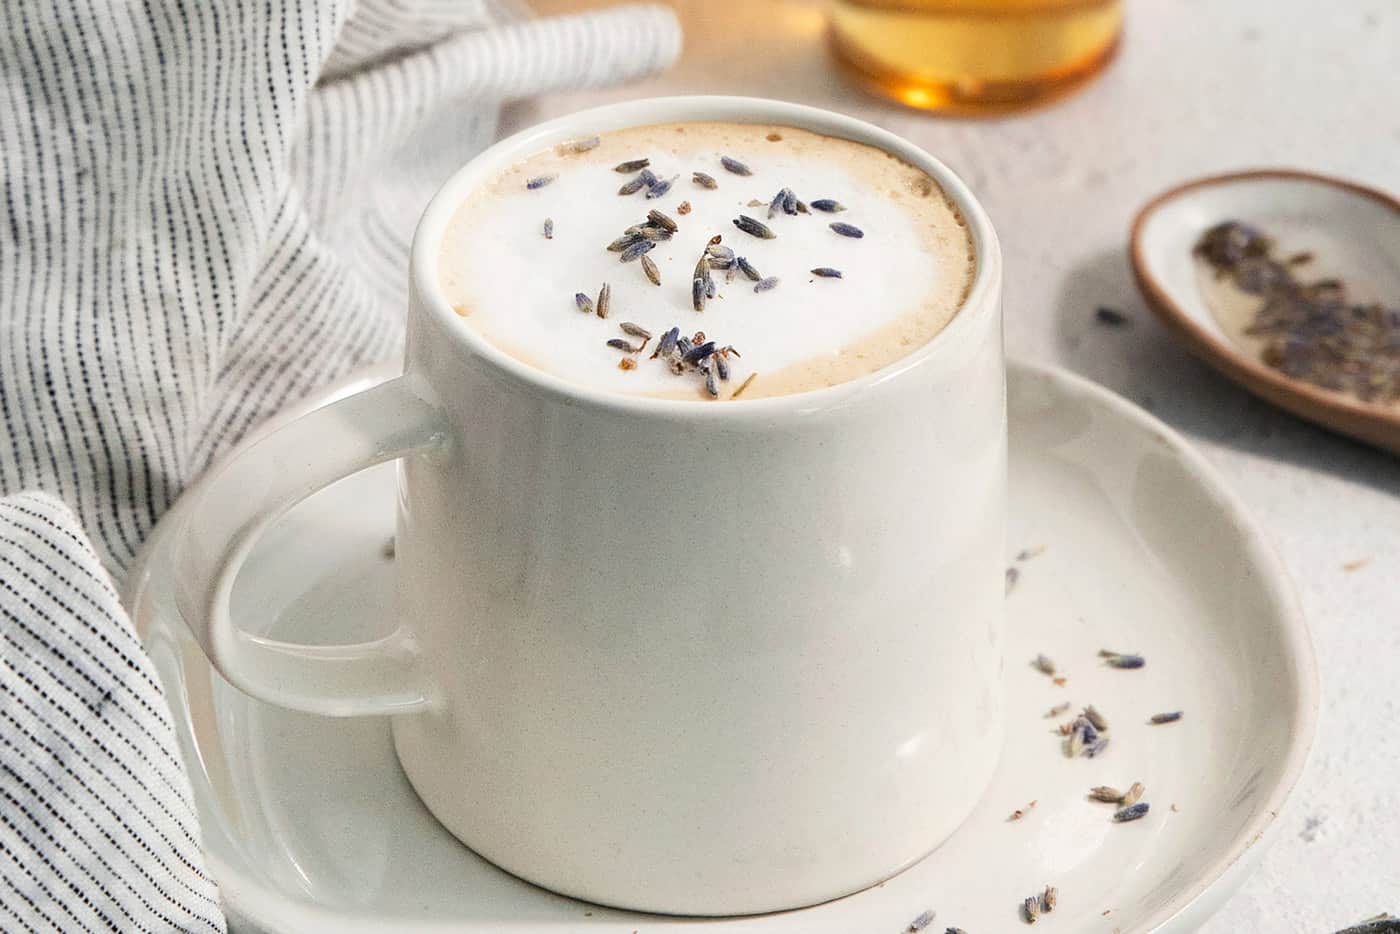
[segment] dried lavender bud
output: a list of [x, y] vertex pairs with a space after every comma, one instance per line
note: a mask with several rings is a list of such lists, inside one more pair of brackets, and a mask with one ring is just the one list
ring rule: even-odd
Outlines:
[[1146, 815], [1150, 809], [1150, 805], [1146, 802], [1139, 802], [1130, 806], [1117, 811], [1113, 816], [1114, 822], [1127, 822], [1139, 819]]
[[797, 215], [799, 202], [794, 192], [788, 188], [784, 188], [781, 193], [783, 200], [781, 206], [784, 213], [790, 215]]
[[768, 291], [776, 287], [780, 281], [778, 277], [772, 276], [762, 279], [754, 285], [754, 293], [760, 293]]
[[618, 173], [625, 174], [635, 172], [644, 169], [650, 165], [649, 158], [642, 158], [623, 162], [615, 166], [613, 170]]
[[[1070, 730], [1066, 746], [1066, 753], [1071, 758], [1087, 753], [1090, 748], [1099, 744], [1101, 739], [1098, 732], [1088, 720], [1081, 716], [1075, 719], [1070, 725]], [[1102, 752], [1102, 746], [1097, 750]]]
[[1084, 717], [1099, 731], [1107, 731], [1109, 728], [1107, 720], [1103, 716], [1093, 705], [1088, 705], [1082, 712]]
[[649, 256], [643, 255], [640, 259], [643, 270], [648, 280], [657, 286], [661, 286], [661, 281], [659, 269], [656, 264]]
[[1089, 790], [1089, 797], [1096, 801], [1115, 804], [1122, 803], [1124, 797], [1124, 793], [1110, 786], [1095, 786]]
[[1037, 655], [1032, 662], [1032, 666], [1042, 673], [1053, 676], [1056, 672], [1056, 667], [1053, 661], [1042, 653]]
[[706, 256], [710, 268], [714, 270], [727, 270], [733, 267], [734, 259], [734, 252], [727, 247], [716, 244], [712, 244], [706, 248]]
[[684, 363], [697, 363], [707, 358], [716, 351], [716, 343], [713, 341], [707, 341], [693, 347], [687, 352], [683, 354], [682, 359]]
[[1040, 901], [1038, 896], [1032, 896], [1024, 899], [1022, 906], [1025, 921], [1029, 924], [1033, 924], [1039, 919], [1041, 912], [1041, 908]]
[[554, 221], [550, 218], [546, 218], [543, 223], [543, 235], [545, 239], [552, 239], [554, 231]]
[[636, 232], [626, 233], [609, 244], [606, 249], [611, 252], [622, 252], [628, 248], [644, 239], [640, 234]]
[[830, 267], [817, 267], [810, 270], [813, 275], [824, 278], [843, 278], [843, 274], [840, 270]]
[[819, 199], [810, 202], [810, 206], [815, 209], [827, 213], [837, 213], [846, 210], [845, 206], [834, 200], [830, 199]]
[[763, 278], [756, 268], [743, 256], [737, 256], [735, 262], [738, 268], [746, 277], [755, 282], [759, 281]]
[[600, 145], [601, 139], [598, 135], [592, 136], [572, 141], [563, 145], [569, 149], [576, 153], [582, 153], [590, 151]]
[[771, 229], [761, 222], [746, 215], [741, 215], [732, 221], [739, 230], [761, 239], [774, 239], [775, 235]]
[[708, 290], [708, 285], [710, 281], [707, 276], [706, 278], [694, 278], [692, 281], [692, 301], [693, 307], [696, 312], [703, 312]]
[[799, 199], [795, 199], [795, 212], [801, 214], [806, 215], [810, 214], [807, 203]]
[[558, 176], [552, 175], [545, 175], [532, 178], [527, 181], [526, 186], [528, 190], [536, 190], [545, 186], [553, 182]]
[[711, 358], [716, 369], [720, 380], [727, 381], [730, 379], [730, 367], [725, 352], [718, 352]]
[[1137, 803], [1142, 797], [1145, 792], [1145, 786], [1140, 782], [1134, 782], [1127, 792], [1122, 796], [1121, 803], [1125, 806], [1131, 806]]
[[697, 172], [692, 173], [692, 181], [696, 184], [703, 188], [712, 190], [718, 188], [718, 183], [713, 177], [703, 172]]
[[1052, 912], [1056, 907], [1058, 898], [1058, 890], [1055, 886], [1047, 886], [1041, 897], [1041, 901], [1043, 909], [1046, 913]]
[[1155, 725], [1171, 723], [1178, 721], [1182, 718], [1182, 711], [1171, 711], [1152, 715], [1150, 722]]
[[639, 258], [654, 248], [656, 244], [652, 240], [641, 239], [623, 250], [620, 257], [620, 261], [624, 263], [633, 261]]
[[641, 349], [632, 345], [629, 341], [619, 338], [608, 339], [606, 343], [608, 347], [620, 350], [629, 353], [636, 353]]
[[721, 163], [726, 170], [734, 174], [742, 176], [752, 176], [752, 171], [745, 164], [728, 156], [721, 156]]
[[1110, 666], [1122, 669], [1136, 669], [1144, 667], [1145, 663], [1145, 659], [1139, 655], [1127, 654], [1129, 655], [1114, 654], [1106, 656], [1107, 661]]
[[767, 212], [767, 216], [770, 220], [783, 210], [785, 203], [788, 190], [785, 188], [779, 190], [769, 203]]
[[864, 234], [861, 229], [850, 224], [842, 222], [832, 222], [829, 226], [833, 231], [842, 236], [856, 239], [863, 238]]
[[651, 332], [643, 327], [632, 322], [622, 322], [619, 326], [622, 331], [626, 334], [646, 340], [649, 340], [652, 336]]
[[1081, 754], [1085, 744], [1083, 732], [1079, 725], [1081, 721], [1077, 720], [1071, 726], [1067, 741], [1065, 747], [1067, 757], [1074, 758]]
[[673, 326], [662, 335], [655, 350], [652, 355], [653, 359], [660, 357], [667, 357], [676, 347], [680, 332], [679, 327]]
[[714, 366], [709, 366], [705, 368], [705, 384], [706, 390], [711, 397], [719, 397], [719, 390]]
[[677, 340], [677, 349], [682, 357], [689, 352], [694, 346], [694, 341], [690, 338], [681, 335]]
[[653, 199], [661, 197], [668, 193], [674, 181], [674, 176], [670, 179], [658, 180], [649, 186], [645, 196], [646, 199]]
[[610, 299], [611, 293], [610, 284], [605, 282], [601, 287], [596, 303], [596, 308], [595, 312], [598, 318], [607, 318], [610, 310]]
[[1107, 326], [1116, 327], [1126, 325], [1130, 319], [1122, 312], [1116, 309], [1106, 306], [1099, 306], [1095, 312], [1096, 321]]
[[644, 185], [648, 187], [654, 186], [658, 183], [659, 179], [649, 168], [643, 168], [639, 173], [639, 177], [641, 178]]
[[717, 285], [714, 279], [711, 278], [706, 280], [706, 298], [711, 299], [715, 298], [717, 294]]
[[575, 296], [575, 301], [579, 310], [586, 314], [592, 314], [594, 310], [594, 306], [591, 298], [582, 292], [578, 292]]
[[645, 178], [640, 174], [622, 185], [618, 190], [618, 195], [622, 196], [626, 196], [634, 194], [647, 184]]
[[920, 914], [910, 922], [907, 931], [915, 934], [922, 931], [932, 923], [935, 917], [935, 911], [928, 909], [920, 913]]
[[645, 239], [657, 242], [667, 241], [671, 239], [673, 235], [671, 231], [648, 224], [637, 228], [637, 234]]
[[647, 218], [653, 225], [674, 234], [678, 229], [678, 224], [671, 218], [662, 211], [655, 209], [648, 210]]
[[1214, 266], [1223, 267], [1234, 266], [1246, 259], [1265, 256], [1272, 247], [1272, 240], [1254, 227], [1237, 221], [1225, 221], [1210, 228], [1202, 235], [1192, 251]]

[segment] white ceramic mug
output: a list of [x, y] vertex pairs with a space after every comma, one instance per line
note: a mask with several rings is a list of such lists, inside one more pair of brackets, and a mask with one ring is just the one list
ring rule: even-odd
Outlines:
[[[473, 850], [512, 873], [559, 892], [609, 905], [671, 913], [738, 914], [805, 906], [887, 879], [940, 844], [970, 812], [993, 772], [1002, 742], [1001, 667], [1006, 439], [999, 246], [985, 213], [955, 174], [909, 142], [853, 118], [790, 104], [733, 97], [636, 100], [551, 121], [493, 146], [457, 173], [430, 203], [413, 241], [405, 375], [302, 417], [241, 452], [209, 480], [184, 529], [178, 604], [214, 664], [234, 686], [274, 704], [330, 715], [392, 715], [397, 756], [431, 813]], [[464, 195], [525, 155], [583, 135], [650, 123], [700, 119], [789, 125], [878, 146], [932, 175], [961, 210], [976, 246], [976, 279], [963, 309], [929, 345], [873, 375], [805, 394], [723, 403], [628, 397], [596, 391], [532, 368], [484, 341], [451, 310], [435, 279], [440, 240]], [[290, 505], [338, 478], [393, 457], [401, 459], [397, 540], [401, 619], [397, 634], [379, 642], [338, 647], [295, 645], [251, 635], [229, 618], [229, 588], [257, 536]]]

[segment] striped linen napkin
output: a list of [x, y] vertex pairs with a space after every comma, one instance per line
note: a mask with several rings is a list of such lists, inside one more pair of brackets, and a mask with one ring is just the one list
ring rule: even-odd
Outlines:
[[494, 137], [501, 102], [549, 91], [619, 83], [668, 67], [679, 53], [680, 29], [667, 8], [635, 5], [552, 19], [532, 19], [508, 0], [339, 0], [0, 0], [0, 377], [0, 931], [224, 931], [216, 882], [203, 865], [195, 812], [161, 691], [113, 589], [152, 527], [187, 483], [252, 425], [357, 365], [395, 354], [401, 341], [408, 237], [435, 185]]

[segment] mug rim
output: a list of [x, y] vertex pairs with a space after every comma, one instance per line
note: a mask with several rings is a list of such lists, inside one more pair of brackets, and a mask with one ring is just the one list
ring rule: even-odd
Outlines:
[[[454, 172], [431, 198], [415, 229], [410, 254], [411, 290], [408, 315], [426, 314], [501, 376], [522, 383], [557, 400], [601, 409], [646, 414], [729, 419], [765, 418], [782, 412], [820, 411], [839, 406], [944, 357], [960, 342], [958, 336], [975, 328], [979, 320], [996, 312], [1001, 275], [1000, 246], [988, 215], [962, 179], [941, 161], [914, 143], [863, 120], [823, 108], [766, 98], [714, 95], [687, 95], [643, 98], [595, 107], [535, 124], [491, 145]], [[588, 386], [535, 367], [512, 356], [463, 323], [438, 284], [437, 265], [441, 241], [452, 218], [469, 191], [520, 159], [580, 136], [659, 123], [708, 121], [783, 125], [875, 146], [932, 176], [960, 214], [972, 238], [975, 264], [972, 284], [951, 320], [917, 350], [859, 377], [822, 388], [750, 399], [738, 405], [713, 405], [697, 400], [632, 395]]]

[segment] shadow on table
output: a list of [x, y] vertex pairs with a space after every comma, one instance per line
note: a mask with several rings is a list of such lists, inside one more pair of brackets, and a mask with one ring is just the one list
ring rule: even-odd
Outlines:
[[[1230, 447], [1243, 453], [1325, 471], [1400, 495], [1400, 459], [1317, 427], [1252, 396], [1190, 355], [1149, 312], [1133, 282], [1126, 253], [1116, 250], [1102, 252], [1068, 270], [1055, 305], [1056, 339], [1063, 364], [1131, 399], [1190, 437]], [[1099, 306], [1109, 306], [1127, 315], [1130, 322], [1117, 328], [1097, 322], [1095, 312]]]

